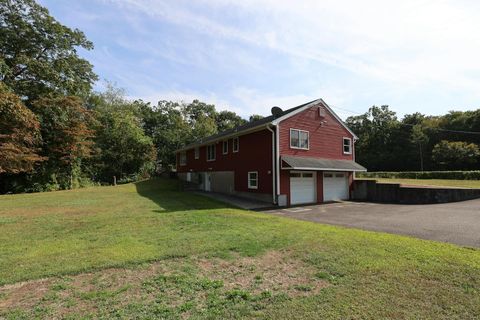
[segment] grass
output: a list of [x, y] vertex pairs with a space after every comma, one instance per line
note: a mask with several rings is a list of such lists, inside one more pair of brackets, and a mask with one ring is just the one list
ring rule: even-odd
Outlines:
[[[322, 225], [236, 209], [205, 197], [179, 192], [175, 181], [152, 180], [133, 184], [48, 193], [0, 196], [0, 286], [0, 318], [12, 319], [49, 318], [206, 318], [373, 319], [480, 319], [480, 250], [400, 236]], [[20, 281], [28, 281], [20, 285], [11, 285]]]
[[471, 188], [480, 188], [480, 180], [458, 180], [436, 179], [397, 179], [379, 178], [375, 178], [378, 182], [385, 183], [398, 183], [408, 185], [436, 186], [454, 187]]

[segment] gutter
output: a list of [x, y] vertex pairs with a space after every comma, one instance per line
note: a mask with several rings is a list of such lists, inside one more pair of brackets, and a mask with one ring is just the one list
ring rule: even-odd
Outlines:
[[271, 126], [267, 126], [266, 129], [272, 133], [272, 169], [271, 173], [272, 175], [272, 196], [273, 204], [277, 204], [276, 193], [276, 184], [275, 186], [276, 178], [277, 165], [275, 163], [276, 158], [275, 147], [275, 132], [269, 127]]

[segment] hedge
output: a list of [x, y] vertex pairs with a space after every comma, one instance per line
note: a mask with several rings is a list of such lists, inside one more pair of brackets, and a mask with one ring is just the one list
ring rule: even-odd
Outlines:
[[403, 172], [358, 172], [356, 175], [357, 178], [389, 178], [396, 179], [394, 178], [407, 179], [436, 179], [459, 180], [480, 180], [480, 169], [475, 171], [425, 171], [421, 172], [417, 171]]

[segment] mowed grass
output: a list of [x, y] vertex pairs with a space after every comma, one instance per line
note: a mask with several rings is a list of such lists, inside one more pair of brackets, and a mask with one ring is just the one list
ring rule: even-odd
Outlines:
[[458, 180], [436, 179], [395, 179], [379, 178], [375, 178], [378, 182], [385, 183], [398, 183], [406, 185], [410, 185], [433, 186], [456, 187], [467, 188], [480, 188], [480, 180]]
[[[152, 180], [133, 184], [48, 193], [0, 196], [0, 286], [0, 318], [64, 318], [187, 318], [353, 319], [480, 319], [480, 250], [393, 235], [316, 224], [232, 208], [205, 197], [181, 192], [174, 180]], [[11, 283], [30, 280], [32, 288], [45, 287], [40, 296], [13, 296]], [[21, 301], [10, 307], [5, 301]], [[51, 278], [37, 282], [33, 279]]]

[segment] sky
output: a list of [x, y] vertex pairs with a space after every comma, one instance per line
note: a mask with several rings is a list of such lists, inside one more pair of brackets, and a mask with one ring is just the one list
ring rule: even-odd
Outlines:
[[432, 115], [443, 114], [451, 110], [472, 110], [480, 107], [480, 1], [405, 0], [401, 1], [379, 0], [307, 0], [303, 1], [275, 0], [169, 0], [39, 0], [58, 21], [70, 27], [81, 29], [96, 47], [91, 51], [79, 50], [80, 54], [91, 62], [100, 79], [95, 88], [102, 91], [107, 80], [124, 89], [130, 98], [140, 98], [155, 104], [159, 100], [189, 101], [196, 99], [216, 105], [218, 110], [231, 110], [246, 118], [252, 114], [269, 115], [272, 105], [285, 109], [322, 97], [342, 118], [366, 112], [372, 105], [387, 105], [400, 116], [416, 112]]

